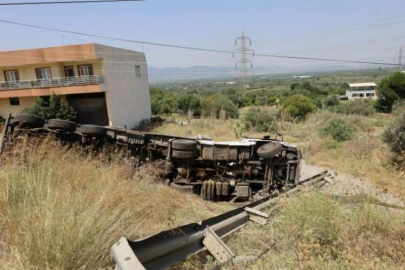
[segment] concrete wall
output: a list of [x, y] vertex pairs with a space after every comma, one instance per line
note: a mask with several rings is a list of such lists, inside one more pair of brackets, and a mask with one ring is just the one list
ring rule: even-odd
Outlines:
[[[349, 100], [360, 99], [375, 99], [379, 98], [377, 96], [376, 90], [347, 90], [346, 92], [346, 96]], [[373, 94], [375, 95], [371, 97], [367, 97], [367, 94]], [[357, 95], [361, 94], [362, 96], [362, 97]]]
[[8, 98], [6, 99], [0, 99], [0, 115], [4, 118], [6, 118], [11, 112], [14, 116], [15, 115], [19, 113], [26, 108], [27, 108], [31, 107], [34, 103], [35, 101], [35, 97], [26, 97], [22, 98], [19, 98], [20, 104], [19, 106], [11, 106]]
[[[97, 58], [103, 58], [102, 62], [105, 81], [101, 86], [102, 90], [106, 92], [106, 100], [108, 109], [108, 113], [110, 125], [121, 127], [133, 128], [141, 121], [145, 119], [150, 119], [151, 115], [151, 110], [149, 90], [149, 85], [146, 60], [145, 55], [142, 53], [96, 44], [96, 52]], [[139, 65], [141, 69], [141, 78], [136, 77], [135, 69], [135, 65]]]

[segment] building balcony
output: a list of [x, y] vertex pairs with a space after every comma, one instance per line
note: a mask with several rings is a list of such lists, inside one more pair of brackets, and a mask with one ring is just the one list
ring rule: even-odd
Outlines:
[[22, 81], [14, 82], [0, 82], [0, 90], [17, 90], [21, 89], [44, 88], [50, 88], [65, 87], [76, 86], [97, 85], [101, 84], [105, 81], [103, 76], [94, 75], [92, 76], [77, 77], [59, 78], [55, 78], [47, 80]]

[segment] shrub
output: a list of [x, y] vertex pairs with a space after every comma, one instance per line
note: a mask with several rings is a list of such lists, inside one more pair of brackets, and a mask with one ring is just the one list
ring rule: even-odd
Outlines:
[[368, 116], [374, 114], [375, 112], [373, 105], [373, 101], [368, 99], [364, 100], [359, 99], [357, 100], [347, 101], [336, 106], [333, 110], [334, 111], [338, 113], [349, 115], [361, 115]]
[[343, 119], [339, 118], [331, 118], [326, 124], [320, 131], [320, 133], [321, 137], [325, 137], [330, 136], [335, 140], [340, 142], [349, 140], [353, 137], [354, 133], [354, 127], [348, 122]]
[[179, 95], [177, 98], [177, 106], [181, 114], [187, 114], [189, 111], [192, 112], [192, 116], [199, 117], [201, 114], [201, 101], [199, 96], [195, 94], [187, 94], [183, 95]]
[[397, 100], [401, 98], [405, 98], [405, 74], [398, 72], [392, 75], [388, 78], [383, 79], [379, 84], [378, 93], [378, 99], [376, 103], [376, 107], [377, 111], [386, 113], [390, 113], [394, 104]]
[[4, 124], [6, 120], [1, 116], [0, 117], [0, 125]]
[[34, 103], [33, 107], [23, 110], [23, 113], [26, 113], [39, 116], [47, 120], [52, 119], [58, 119], [74, 121], [76, 120], [76, 113], [74, 109], [65, 101], [59, 96], [53, 94], [49, 98], [49, 100], [45, 98], [41, 97], [37, 98]]
[[298, 119], [302, 119], [306, 117], [309, 114], [315, 111], [316, 107], [312, 101], [308, 98], [302, 95], [294, 95], [285, 99], [283, 103], [283, 108], [287, 110], [289, 113], [291, 117]]
[[219, 118], [222, 110], [225, 117], [233, 118], [237, 118], [238, 116], [238, 107], [229, 99], [226, 96], [222, 95], [214, 95], [216, 96], [211, 96], [206, 98], [202, 101], [202, 105], [204, 114], [207, 116], [213, 115], [214, 117]]
[[276, 113], [268, 110], [257, 108], [250, 108], [244, 117], [242, 121], [245, 127], [250, 130], [251, 129], [258, 132], [273, 132], [277, 131], [277, 126], [276, 122], [277, 118]]
[[400, 153], [405, 152], [405, 112], [399, 115], [383, 134], [383, 141], [387, 143], [390, 147], [393, 152]]
[[327, 108], [339, 105], [340, 101], [340, 100], [339, 96], [335, 95], [331, 95], [333, 96], [329, 96], [324, 99], [323, 98], [322, 104], [323, 108]]

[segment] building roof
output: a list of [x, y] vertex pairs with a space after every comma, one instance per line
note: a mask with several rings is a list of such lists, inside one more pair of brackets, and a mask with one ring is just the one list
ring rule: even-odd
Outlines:
[[378, 85], [372, 82], [370, 83], [357, 83], [349, 84], [350, 87], [369, 87], [373, 86], [375, 87]]
[[73, 45], [56, 47], [42, 48], [21, 50], [9, 51], [4, 51], [0, 52], [0, 67], [15, 67], [20, 66], [41, 64], [45, 63], [60, 62], [64, 62], [86, 60], [93, 60], [97, 59], [95, 45], [94, 43], [92, 44]]

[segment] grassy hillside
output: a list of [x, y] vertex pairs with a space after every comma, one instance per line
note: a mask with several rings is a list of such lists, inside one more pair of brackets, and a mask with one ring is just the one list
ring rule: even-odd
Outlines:
[[157, 181], [158, 170], [154, 167], [147, 166], [135, 173], [118, 160], [108, 160], [106, 155], [94, 156], [90, 154], [83, 154], [77, 149], [64, 150], [55, 141], [31, 142], [27, 145], [16, 145], [16, 150], [9, 154], [5, 164], [0, 169], [0, 269], [103, 269], [113, 265], [109, 249], [122, 235], [134, 239], [146, 237], [163, 230], [207, 218], [230, 209], [229, 205], [205, 202], [190, 194], [186, 194], [165, 186], [161, 181]]

